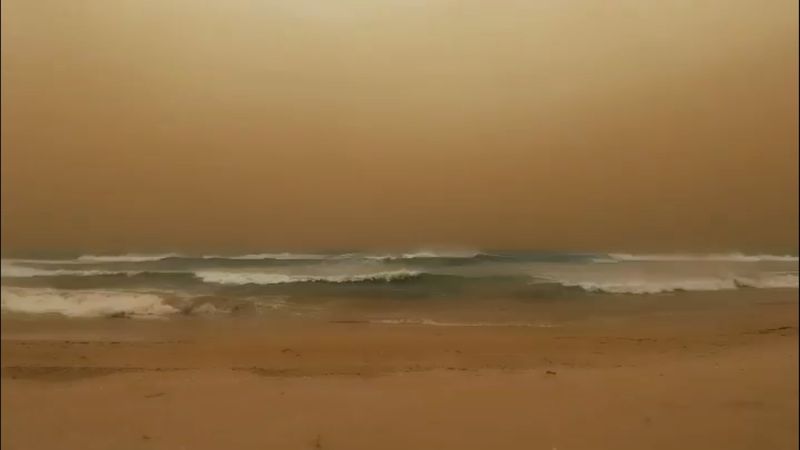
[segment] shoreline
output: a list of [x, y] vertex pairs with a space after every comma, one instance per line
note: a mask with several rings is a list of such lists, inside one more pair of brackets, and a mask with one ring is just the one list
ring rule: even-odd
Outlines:
[[376, 324], [344, 320], [286, 321], [251, 318], [190, 318], [165, 320], [2, 318], [2, 447], [13, 449], [220, 449], [480, 449], [491, 448], [594, 449], [787, 449], [797, 447], [798, 305], [792, 292], [746, 306], [682, 311], [666, 314], [587, 319], [551, 327], [486, 326], [482, 327]]

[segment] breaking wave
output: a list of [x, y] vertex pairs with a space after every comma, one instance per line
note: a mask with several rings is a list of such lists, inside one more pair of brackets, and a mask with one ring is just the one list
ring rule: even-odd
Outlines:
[[95, 263], [122, 262], [140, 262], [157, 261], [172, 258], [181, 257], [181, 255], [174, 253], [169, 253], [165, 254], [151, 254], [153, 255], [139, 254], [113, 255], [84, 255], [77, 258], [78, 262]]
[[341, 261], [426, 262], [461, 260], [465, 263], [486, 261], [523, 262], [611, 263], [626, 262], [780, 262], [795, 263], [799, 261], [798, 256], [786, 255], [755, 254], [751, 255], [738, 252], [726, 253], [687, 254], [575, 253], [543, 252], [501, 252], [420, 250], [411, 252], [397, 253], [303, 253], [281, 252], [257, 253], [234, 255], [214, 254], [195, 256], [175, 253], [153, 254], [85, 255], [72, 259], [11, 260], [17, 262], [39, 264], [93, 264], [116, 263], [150, 263], [170, 260], [181, 261], [255, 262], [262, 261], [330, 262]]
[[444, 251], [440, 252], [423, 250], [415, 252], [396, 254], [370, 255], [364, 255], [364, 259], [379, 260], [402, 260], [425, 259], [470, 259], [482, 256], [492, 256], [486, 253], [469, 251], [454, 251], [448, 252]]
[[553, 282], [565, 287], [576, 287], [588, 292], [599, 292], [613, 294], [653, 294], [686, 291], [710, 291], [733, 290], [741, 288], [756, 288], [760, 289], [781, 288], [798, 288], [798, 274], [776, 273], [774, 274], [763, 274], [756, 276], [740, 276], [695, 278], [656, 280], [631, 279], [621, 280], [572, 280], [540, 279], [540, 282]]
[[689, 254], [637, 254], [613, 253], [608, 255], [612, 260], [621, 261], [626, 261], [645, 262], [649, 261], [678, 262], [702, 261], [713, 262], [711, 261], [722, 262], [798, 262], [798, 256], [786, 255], [770, 255], [766, 254], [754, 255], [748, 255], [736, 252], [735, 253]]
[[83, 276], [87, 277], [98, 276], [126, 275], [131, 276], [140, 274], [142, 271], [122, 271], [100, 270], [82, 270], [60, 269], [42, 269], [17, 265], [4, 261], [0, 270], [2, 277], [11, 278], [49, 277], [52, 276]]
[[294, 296], [343, 296], [407, 298], [434, 298], [452, 296], [479, 298], [507, 297], [520, 298], [542, 298], [600, 292], [612, 294], [650, 294], [685, 291], [713, 291], [743, 289], [798, 289], [798, 257], [787, 255], [746, 255], [742, 253], [698, 254], [606, 254], [594, 253], [437, 251], [421, 250], [415, 252], [390, 254], [362, 253], [315, 254], [311, 253], [254, 253], [235, 256], [190, 256], [174, 254], [87, 255], [70, 259], [2, 259], [2, 287], [80, 290], [109, 294], [108, 289], [123, 292], [151, 292], [162, 289], [194, 295], [243, 296], [283, 295]]
[[392, 254], [350, 253], [303, 253], [281, 252], [257, 253], [234, 255], [214, 254], [195, 256], [184, 255], [175, 253], [155, 254], [94, 255], [83, 255], [73, 260], [44, 260], [38, 262], [67, 263], [71, 262], [94, 263], [137, 262], [149, 262], [170, 259], [208, 259], [231, 260], [331, 260], [354, 259], [379, 260], [401, 260], [424, 259], [467, 259], [490, 255], [475, 251], [443, 251], [421, 250], [420, 251]]
[[69, 317], [114, 317], [155, 318], [178, 313], [179, 310], [165, 303], [161, 297], [151, 294], [105, 290], [62, 290], [46, 288], [16, 288], [2, 287], [2, 312], [8, 312], [32, 314], [57, 314]]
[[256, 273], [209, 271], [201, 271], [194, 274], [198, 278], [207, 283], [212, 283], [234, 285], [241, 285], [252, 284], [265, 285], [295, 283], [346, 283], [369, 282], [389, 282], [399, 280], [406, 280], [420, 276], [422, 272], [405, 270], [398, 270], [364, 274], [336, 275], [293, 275], [274, 273]]
[[311, 260], [322, 260], [330, 258], [332, 255], [318, 254], [301, 254], [295, 253], [284, 252], [280, 253], [261, 253], [237, 255], [203, 255], [200, 259], [217, 259], [240, 260]]

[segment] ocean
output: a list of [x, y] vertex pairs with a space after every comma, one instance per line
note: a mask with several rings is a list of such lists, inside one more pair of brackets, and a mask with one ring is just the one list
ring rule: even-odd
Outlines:
[[445, 318], [438, 322], [428, 318], [443, 311], [479, 309], [483, 312], [474, 316], [486, 319], [486, 312], [511, 311], [502, 316], [508, 325], [516, 316], [513, 305], [607, 305], [646, 301], [669, 302], [690, 294], [696, 298], [704, 293], [798, 289], [798, 257], [793, 255], [703, 254], [653, 254], [481, 251], [419, 251], [404, 253], [341, 252], [337, 253], [262, 253], [230, 255], [152, 254], [98, 255], [34, 259], [2, 259], [2, 313], [35, 316], [158, 318], [226, 315], [324, 317], [354, 309], [366, 312], [370, 320], [387, 323], [409, 321], [449, 324]]

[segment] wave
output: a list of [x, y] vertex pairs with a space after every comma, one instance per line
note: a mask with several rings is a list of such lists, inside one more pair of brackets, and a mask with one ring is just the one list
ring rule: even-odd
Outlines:
[[80, 264], [81, 262], [77, 260], [73, 259], [28, 259], [16, 258], [12, 259], [2, 259], [2, 265], [18, 263], [23, 264], [32, 264], [43, 265]]
[[81, 270], [59, 269], [41, 269], [21, 266], [10, 263], [4, 261], [0, 269], [1, 276], [5, 278], [20, 278], [41, 277], [64, 276], [83, 276], [87, 277], [96, 276], [107, 276], [122, 275], [133, 276], [143, 273], [140, 271], [121, 271], [99, 270]]
[[800, 284], [798, 274], [782, 273], [777, 273], [769, 276], [753, 277], [737, 277], [736, 282], [740, 287], [761, 288], [797, 288]]
[[569, 280], [547, 279], [541, 278], [539, 282], [545, 282], [556, 283], [565, 287], [576, 287], [588, 292], [599, 292], [613, 294], [654, 294], [685, 291], [710, 291], [733, 290], [741, 288], [757, 288], [761, 289], [780, 288], [798, 288], [799, 280], [797, 274], [787, 273], [774, 273], [755, 276], [739, 276], [692, 278], [664, 280], [638, 280], [634, 279], [622, 280]]
[[483, 256], [492, 256], [490, 254], [474, 251], [442, 251], [420, 250], [420, 251], [396, 254], [370, 255], [363, 255], [362, 257], [366, 259], [377, 260], [402, 260], [425, 259], [471, 259]]
[[295, 283], [347, 283], [370, 282], [389, 282], [397, 280], [406, 280], [420, 276], [422, 272], [405, 270], [398, 270], [363, 274], [335, 275], [293, 275], [274, 273], [257, 273], [209, 271], [194, 272], [194, 276], [207, 283], [211, 283], [231, 285], [243, 285], [252, 284], [265, 285]]
[[333, 254], [303, 253], [292, 253], [288, 252], [276, 253], [260, 253], [240, 255], [205, 255], [200, 258], [204, 259], [250, 260], [356, 260], [360, 259], [384, 261], [397, 260], [430, 259], [469, 259], [489, 255], [481, 252], [469, 251], [443, 251], [422, 250], [414, 252], [391, 254], [349, 253]]
[[175, 258], [182, 257], [182, 255], [174, 253], [169, 253], [165, 254], [136, 254], [114, 255], [85, 255], [79, 256], [76, 260], [80, 262], [95, 263], [120, 262], [143, 262], [158, 261], [170, 258]]
[[1, 299], [2, 311], [7, 312], [31, 314], [57, 314], [69, 317], [113, 317], [156, 318], [178, 313], [178, 309], [165, 303], [164, 299], [154, 294], [99, 290], [82, 290], [72, 291], [44, 288], [13, 288], [3, 287]]
[[322, 260], [331, 258], [333, 255], [317, 254], [301, 254], [285, 252], [280, 253], [261, 253], [237, 255], [203, 255], [200, 259], [216, 259], [239, 260]]
[[155, 270], [139, 271], [117, 270], [83, 270], [61, 269], [43, 269], [16, 265], [8, 262], [3, 262], [2, 269], [2, 278], [66, 277], [98, 277], [121, 276], [133, 277], [140, 276], [192, 277], [206, 283], [233, 285], [255, 284], [262, 285], [317, 282], [322, 283], [348, 283], [404, 280], [420, 276], [424, 272], [408, 270], [398, 270], [367, 273], [320, 275], [307, 275], [255, 272], [214, 270], [167, 270], [163, 271]]
[[766, 254], [754, 255], [748, 255], [741, 253], [735, 252], [732, 253], [692, 254], [638, 254], [612, 253], [608, 255], [612, 260], [621, 261], [630, 261], [645, 262], [649, 261], [680, 262], [700, 261], [735, 262], [798, 262], [798, 256], [788, 255], [770, 255]]
[[589, 260], [591, 263], [602, 264], [612, 264], [621, 262], [622, 260], [609, 256], [608, 257], [594, 256], [595, 257], [590, 257]]
[[257, 253], [234, 255], [215, 254], [192, 256], [176, 253], [154, 254], [93, 255], [83, 255], [71, 260], [67, 259], [61, 260], [16, 260], [22, 262], [49, 264], [91, 263], [153, 262], [172, 259], [199, 260], [231, 260], [248, 261], [271, 260], [283, 261], [302, 260], [312, 261], [361, 259], [370, 260], [401, 260], [424, 259], [467, 259], [491, 255], [475, 251], [443, 251], [421, 250], [414, 252], [390, 254], [348, 253], [335, 254], [319, 253], [303, 253], [281, 252]]
[[[479, 297], [486, 296], [538, 296], [575, 294], [577, 288], [587, 292], [604, 292], [618, 294], [645, 294], [682, 291], [709, 291], [745, 288], [798, 288], [796, 257], [772, 255], [746, 255], [739, 253], [694, 255], [662, 254], [645, 255], [621, 254], [502, 252], [492, 254], [470, 251], [440, 252], [421, 250], [416, 252], [381, 255], [361, 253], [340, 254], [258, 253], [233, 256], [190, 256], [173, 254], [100, 256], [86, 255], [60, 266], [35, 260], [3, 259], [1, 273], [4, 286], [73, 289], [116, 289], [135, 290], [163, 288], [196, 293], [223, 293], [237, 296], [265, 292], [300, 292], [304, 295], [334, 295], [419, 296], [455, 295]], [[689, 263], [659, 264], [636, 261], [690, 261]], [[720, 264], [706, 261], [736, 261], [724, 266], [726, 270], [720, 274]], [[777, 261], [766, 265], [752, 265], [752, 261]], [[275, 262], [261, 258], [285, 258]]]
[[415, 260], [427, 261], [432, 260], [485, 260], [535, 262], [610, 263], [627, 262], [691, 262], [695, 261], [718, 262], [799, 262], [798, 255], [745, 254], [740, 252], [699, 254], [647, 254], [613, 253], [606, 254], [542, 252], [500, 252], [490, 253], [470, 250], [454, 251], [419, 250], [411, 252], [382, 254], [357, 252], [351, 253], [303, 253], [281, 252], [257, 253], [234, 255], [213, 254], [196, 256], [175, 253], [153, 254], [83, 255], [73, 259], [14, 259], [9, 261], [31, 264], [92, 264], [115, 263], [140, 263], [157, 262], [166, 260], [219, 262], [230, 261], [322, 261], [404, 261], [411, 262]]

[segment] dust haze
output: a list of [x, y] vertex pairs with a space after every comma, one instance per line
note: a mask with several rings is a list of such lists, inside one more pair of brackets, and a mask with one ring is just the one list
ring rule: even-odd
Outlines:
[[8, 1], [2, 3], [2, 240], [4, 253], [47, 251], [232, 251], [262, 249], [411, 248], [435, 245], [515, 249], [796, 252], [798, 244], [798, 117], [797, 2], [784, 1], [492, 1], [217, 1]]

